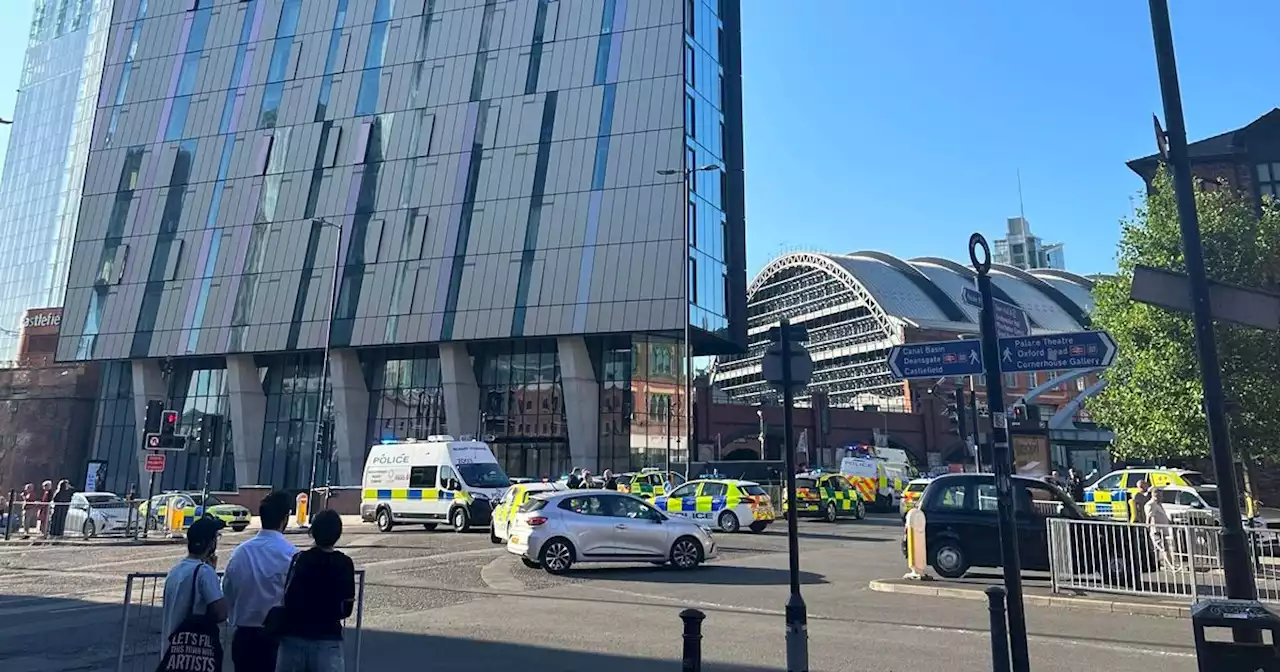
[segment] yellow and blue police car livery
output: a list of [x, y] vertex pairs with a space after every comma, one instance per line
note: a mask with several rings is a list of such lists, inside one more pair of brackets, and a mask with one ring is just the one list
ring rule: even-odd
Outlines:
[[557, 483], [532, 482], [511, 485], [494, 508], [491, 520], [490, 540], [494, 543], [505, 543], [510, 533], [510, 527], [520, 506], [527, 502], [532, 495], [540, 493], [568, 489]]
[[745, 527], [754, 533], [762, 532], [776, 517], [772, 504], [766, 492], [756, 482], [728, 479], [702, 479], [688, 482], [673, 490], [670, 496], [658, 496], [650, 499], [654, 506], [670, 515], [688, 518], [706, 527], [733, 533]]
[[1085, 490], [1083, 507], [1087, 513], [1093, 516], [1121, 520], [1130, 520], [1133, 514], [1132, 509], [1133, 496], [1138, 492], [1138, 481], [1146, 481], [1154, 487], [1179, 486], [1196, 487], [1207, 484], [1207, 480], [1200, 472], [1162, 467], [1134, 467], [1111, 472]]
[[[160, 494], [151, 500], [143, 502], [139, 508], [139, 517], [149, 520], [150, 529], [161, 529], [169, 526], [168, 506], [171, 501], [176, 501], [183, 509], [183, 521], [181, 529], [185, 530], [197, 519], [205, 515], [206, 507], [195, 503], [195, 498], [202, 498], [202, 493], [177, 492]], [[207, 514], [220, 520], [234, 531], [242, 531], [249, 525], [251, 516], [248, 509], [239, 505], [223, 503], [215, 497], [210, 496], [211, 505], [207, 509]], [[155, 511], [151, 511], [151, 501], [156, 501]]]
[[656, 468], [648, 467], [638, 472], [629, 472], [621, 474], [617, 477], [617, 483], [618, 491], [635, 495], [645, 499], [665, 494], [665, 484], [662, 471]]
[[[797, 476], [797, 514], [802, 517], [822, 517], [832, 521], [841, 516], [851, 516], [858, 520], [865, 516], [865, 496], [845, 475], [834, 473], [825, 474], [805, 474]], [[783, 513], [790, 512], [789, 497], [784, 488], [783, 499]]]

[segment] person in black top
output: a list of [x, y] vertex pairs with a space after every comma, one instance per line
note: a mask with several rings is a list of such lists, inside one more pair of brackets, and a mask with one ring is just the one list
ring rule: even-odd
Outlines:
[[326, 509], [317, 514], [309, 530], [316, 545], [296, 555], [287, 580], [283, 603], [284, 611], [276, 667], [276, 672], [343, 672], [345, 668], [342, 645], [342, 622], [352, 614], [355, 596], [354, 567], [350, 558], [334, 548], [341, 535], [342, 527], [341, 517], [334, 511]]

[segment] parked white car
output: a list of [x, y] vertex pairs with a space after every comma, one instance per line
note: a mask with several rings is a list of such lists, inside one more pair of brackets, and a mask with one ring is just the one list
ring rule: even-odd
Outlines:
[[117, 494], [106, 492], [96, 492], [82, 493], [76, 492], [72, 497], [66, 519], [65, 528], [67, 532], [89, 538], [104, 534], [128, 533], [139, 525], [139, 517], [128, 502]]

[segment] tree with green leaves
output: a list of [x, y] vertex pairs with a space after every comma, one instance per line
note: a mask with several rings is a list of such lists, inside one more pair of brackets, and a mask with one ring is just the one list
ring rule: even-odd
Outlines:
[[[1093, 419], [1115, 432], [1114, 451], [1118, 458], [1156, 460], [1208, 457], [1210, 451], [1191, 316], [1130, 300], [1130, 290], [1135, 264], [1185, 273], [1175, 194], [1169, 175], [1162, 170], [1143, 206], [1121, 224], [1117, 274], [1095, 284], [1093, 326], [1111, 332], [1118, 349], [1114, 365], [1103, 374], [1108, 383], [1104, 390], [1086, 403]], [[1280, 461], [1280, 332], [1218, 323], [1215, 332], [1233, 447], [1237, 456], [1248, 455], [1271, 462]], [[1260, 212], [1248, 195], [1227, 185], [1199, 182], [1195, 193], [1208, 277], [1213, 280], [1274, 291], [1280, 281], [1280, 209], [1268, 198]]]

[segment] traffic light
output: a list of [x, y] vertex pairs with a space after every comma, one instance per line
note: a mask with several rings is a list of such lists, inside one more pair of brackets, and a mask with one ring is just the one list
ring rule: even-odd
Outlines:
[[957, 435], [961, 434], [959, 423], [961, 418], [957, 404], [953, 403], [948, 403], [945, 408], [943, 415], [947, 417], [950, 425], [948, 432]]
[[1010, 410], [1010, 419], [1016, 423], [1021, 423], [1027, 421], [1027, 406], [1020, 404], [1016, 404]]
[[202, 456], [217, 457], [221, 452], [221, 445], [220, 428], [222, 417], [214, 414], [205, 414], [201, 416], [199, 425], [197, 429], [198, 453]]
[[144, 433], [160, 433], [161, 417], [165, 403], [161, 400], [148, 400], [144, 422]]
[[152, 408], [156, 402], [148, 402], [148, 417], [143, 427], [148, 430], [152, 429], [151, 419], [152, 415], [156, 416], [158, 421], [154, 431], [144, 431], [144, 447], [148, 450], [184, 450], [186, 446], [186, 436], [177, 434], [177, 426], [180, 415], [177, 410], [164, 410], [161, 405], [161, 410], [153, 415]]
[[179, 418], [179, 413], [175, 410], [164, 410], [161, 414], [161, 420], [159, 432], [162, 436], [171, 436], [175, 435]]

